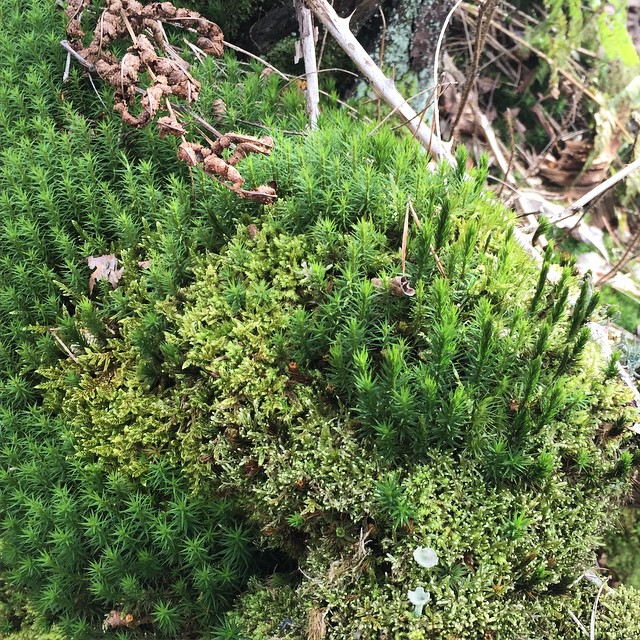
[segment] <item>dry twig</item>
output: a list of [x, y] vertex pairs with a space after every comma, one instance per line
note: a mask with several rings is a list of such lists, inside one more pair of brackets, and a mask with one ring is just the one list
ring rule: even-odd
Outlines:
[[[443, 278], [448, 279], [447, 275], [441, 262], [432, 244], [429, 249], [439, 271]], [[407, 207], [410, 212], [418, 230], [421, 230], [421, 224], [414, 207], [411, 199], [409, 196], [407, 203]]]
[[[306, 78], [307, 113], [311, 129], [317, 128], [317, 122], [319, 114], [319, 100], [318, 69], [315, 50], [316, 39], [312, 13], [302, 0], [296, 0], [295, 7], [297, 13], [301, 40], [299, 52], [304, 59]], [[300, 58], [297, 51], [295, 63]]]
[[[458, 0], [449, 12], [445, 19], [440, 32], [437, 43], [434, 56], [433, 80], [436, 87], [438, 87], [439, 81], [438, 72], [439, 66], [440, 54], [446, 31], [453, 15], [460, 5], [462, 4], [463, 0]], [[440, 120], [439, 115], [438, 100], [435, 100], [434, 109], [435, 135], [439, 138], [441, 138]]]
[[445, 143], [431, 133], [430, 129], [418, 120], [418, 115], [407, 103], [395, 87], [393, 81], [386, 77], [382, 71], [365, 50], [349, 29], [349, 19], [340, 18], [326, 0], [305, 0], [306, 4], [327, 29], [371, 84], [378, 95], [405, 120], [410, 131], [412, 131], [425, 149], [430, 147], [435, 155], [444, 159], [452, 165], [455, 164], [449, 145]]
[[478, 11], [478, 15], [476, 23], [476, 34], [474, 48], [474, 55], [471, 67], [469, 71], [458, 110], [451, 129], [450, 136], [452, 139], [462, 115], [477, 73], [481, 54], [483, 49], [487, 33], [491, 23], [497, 0], [486, 0]]

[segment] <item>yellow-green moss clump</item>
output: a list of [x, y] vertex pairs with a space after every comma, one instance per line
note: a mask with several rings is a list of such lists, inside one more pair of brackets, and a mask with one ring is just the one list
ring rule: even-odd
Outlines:
[[[466, 156], [460, 151], [456, 165], [432, 171], [414, 141], [328, 111], [315, 132], [303, 137], [277, 133], [273, 156], [247, 161], [243, 172], [258, 184], [276, 180], [280, 200], [268, 208], [241, 202], [195, 171], [192, 177], [174, 159], [175, 145], [148, 132], [131, 132], [102, 111], [76, 72], [64, 95], [45, 91], [37, 114], [19, 92], [41, 92], [19, 75], [37, 40], [42, 80], [59, 87], [49, 67], [62, 57], [53, 46], [59, 25], [52, 8], [33, 5], [24, 12], [16, 3], [7, 19], [27, 31], [14, 62], [1, 71], [0, 119], [18, 118], [20, 133], [7, 136], [0, 175], [3, 225], [0, 231], [0, 361], [5, 373], [0, 389], [0, 563], [2, 632], [53, 628], [66, 638], [94, 638], [105, 624], [116, 637], [273, 639], [576, 638], [581, 634], [569, 611], [587, 627], [598, 586], [580, 576], [593, 565], [594, 552], [628, 490], [635, 455], [627, 427], [634, 418], [624, 389], [590, 340], [587, 322], [597, 313], [597, 295], [548, 249], [541, 273], [514, 240], [512, 215], [484, 191], [486, 166], [466, 177]], [[230, 125], [242, 114], [290, 126], [303, 117], [299, 94], [281, 93], [277, 78], [245, 73], [231, 60], [195, 70], [228, 98]], [[602, 594], [597, 621], [602, 638], [632, 638], [640, 622], [637, 591], [624, 588]], [[89, 296], [86, 256], [114, 253], [125, 267], [117, 289], [102, 281]], [[414, 207], [403, 274], [400, 250], [407, 204]], [[560, 273], [554, 285], [546, 280], [552, 267]], [[3, 31], [0, 54], [11, 45]]]

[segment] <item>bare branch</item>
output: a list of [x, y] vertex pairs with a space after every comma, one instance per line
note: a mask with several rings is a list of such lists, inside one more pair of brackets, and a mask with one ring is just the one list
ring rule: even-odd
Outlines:
[[[437, 43], [434, 58], [433, 78], [436, 88], [436, 96], [437, 92], [439, 73], [438, 69], [440, 54], [446, 31], [449, 23], [454, 13], [463, 1], [464, 0], [458, 0], [446, 17], [441, 29]], [[438, 100], [435, 100], [434, 109], [435, 133], [439, 139], [441, 135]]]
[[64, 49], [72, 56], [83, 66], [90, 72], [95, 72], [96, 70], [95, 65], [88, 61], [71, 47], [71, 46], [67, 40], [62, 40], [60, 43], [63, 49]]
[[640, 158], [627, 165], [621, 170], [591, 190], [564, 210], [563, 214], [578, 210], [584, 207], [593, 200], [601, 195], [640, 167]]
[[439, 138], [432, 134], [430, 128], [423, 123], [415, 112], [399, 93], [391, 79], [387, 78], [351, 32], [348, 19], [340, 18], [326, 0], [305, 0], [307, 5], [356, 65], [361, 72], [373, 86], [376, 93], [381, 98], [405, 120], [409, 129], [416, 137], [425, 149], [431, 149], [435, 155], [454, 165], [455, 162], [451, 153], [451, 145], [445, 143]]
[[230, 43], [225, 40], [223, 42], [224, 46], [248, 56], [263, 64], [267, 68], [278, 75], [280, 77], [285, 80], [289, 80], [289, 76], [288, 76], [282, 72], [262, 58], [248, 51]]
[[316, 40], [312, 13], [305, 5], [303, 0], [296, 0], [295, 6], [299, 24], [301, 43], [301, 50], [304, 60], [306, 76], [306, 88], [307, 110], [311, 129], [317, 128], [317, 122], [319, 114], [319, 96], [318, 71], [315, 48]]

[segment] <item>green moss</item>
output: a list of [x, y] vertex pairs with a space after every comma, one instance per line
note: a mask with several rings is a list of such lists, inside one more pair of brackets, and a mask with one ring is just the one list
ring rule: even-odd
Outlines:
[[[120, 322], [117, 336], [45, 372], [47, 400], [74, 428], [79, 456], [97, 456], [136, 475], [153, 459], [175, 460], [199, 494], [231, 496], [270, 547], [285, 551], [299, 566], [302, 580], [286, 587], [297, 606], [278, 615], [261, 599], [274, 597], [270, 586], [256, 583], [247, 601], [259, 603], [238, 622], [249, 638], [276, 632], [289, 617], [293, 629], [307, 628], [309, 616], [328, 610], [332, 637], [372, 636], [382, 632], [469, 635], [475, 628], [494, 635], [535, 626], [542, 610], [553, 621], [539, 633], [565, 634], [563, 601], [559, 597], [590, 562], [605, 530], [609, 511], [628, 487], [627, 438], [611, 424], [623, 424], [626, 393], [616, 382], [604, 382], [604, 364], [582, 328], [597, 302], [587, 283], [575, 283], [566, 269], [557, 285], [546, 285], [546, 272], [555, 258], [549, 250], [540, 276], [512, 238], [506, 213], [471, 181], [460, 180], [461, 169], [419, 172], [424, 159], [406, 143], [382, 136], [373, 140], [347, 120], [334, 117], [331, 132], [323, 129], [295, 147], [285, 141], [282, 154], [258, 167], [280, 176], [282, 200], [248, 225], [243, 223], [226, 247], [197, 261], [194, 283], [164, 301], [136, 303], [142, 310]], [[407, 248], [408, 272], [416, 296], [395, 295], [392, 282], [399, 267], [400, 228], [410, 176], [422, 229], [413, 228]], [[419, 584], [431, 592], [434, 600], [421, 620], [413, 619], [405, 593]], [[415, 546], [432, 546], [441, 558], [439, 567], [425, 576], [410, 558]], [[145, 288], [143, 275], [125, 287], [132, 302]], [[349, 198], [325, 195], [335, 181]], [[572, 310], [561, 302], [581, 285]], [[134, 424], [122, 418], [125, 407], [133, 408]]]
[[[325, 613], [330, 638], [349, 638], [358, 632], [364, 637], [378, 637], [386, 632], [396, 638], [423, 632], [425, 637], [484, 637], [510, 638], [529, 637], [568, 638], [578, 634], [567, 610], [572, 609], [588, 621], [587, 593], [594, 599], [596, 591], [583, 585], [572, 587], [580, 565], [587, 566], [594, 560], [585, 542], [595, 543], [607, 520], [596, 502], [600, 492], [594, 488], [590, 507], [586, 507], [583, 489], [564, 483], [551, 482], [544, 493], [493, 489], [480, 481], [478, 469], [439, 453], [426, 465], [414, 470], [402, 484], [409, 500], [415, 507], [410, 526], [401, 535], [375, 541], [376, 529], [351, 530], [348, 542], [339, 552], [331, 538], [310, 547], [305, 562], [301, 565], [302, 583], [277, 590], [267, 584], [244, 597], [240, 608], [247, 638], [287, 637], [287, 632], [279, 631], [282, 620], [289, 619], [293, 635], [307, 628], [313, 610]], [[420, 585], [432, 595], [422, 618], [415, 619], [406, 592]], [[429, 571], [418, 566], [411, 556], [416, 547], [423, 545], [433, 547], [439, 555], [439, 564]], [[618, 630], [609, 637], [622, 637], [623, 626], [613, 619], [606, 623]], [[639, 621], [633, 611], [624, 614], [632, 629]], [[581, 539], [574, 538], [576, 523], [580, 523]], [[628, 597], [637, 598], [631, 591]]]
[[604, 550], [606, 556], [605, 563], [607, 568], [611, 570], [615, 579], [633, 588], [640, 589], [640, 523], [635, 509], [630, 508], [622, 511], [619, 516], [618, 530], [607, 538]]
[[[1, 73], [0, 118], [19, 123], [7, 136], [0, 181], [4, 225], [0, 234], [0, 353], [4, 376], [0, 390], [0, 579], [18, 594], [2, 596], [8, 632], [24, 625], [57, 626], [65, 637], [93, 637], [111, 609], [132, 614], [142, 637], [303, 637], [326, 628], [327, 637], [474, 637], [480, 633], [513, 640], [534, 630], [538, 637], [571, 638], [578, 634], [566, 612], [568, 602], [585, 621], [593, 595], [586, 584], [570, 585], [589, 565], [613, 510], [627, 492], [634, 451], [625, 426], [635, 419], [624, 388], [610, 379], [584, 324], [597, 313], [597, 295], [566, 268], [554, 286], [545, 277], [557, 260], [549, 249], [540, 273], [514, 240], [512, 215], [483, 191], [485, 165], [467, 179], [465, 154], [459, 151], [456, 166], [431, 170], [415, 140], [383, 129], [370, 136], [370, 127], [327, 109], [316, 132], [294, 138], [275, 131], [275, 153], [246, 160], [242, 172], [257, 185], [275, 179], [280, 200], [267, 208], [240, 201], [196, 170], [191, 176], [174, 158], [175, 145], [151, 131], [129, 132], [107, 115], [75, 71], [63, 99], [49, 65], [62, 60], [56, 44], [61, 26], [51, 8], [14, 6], [9, 23], [29, 33]], [[282, 93], [277, 77], [245, 72], [232, 57], [193, 70], [213, 88], [202, 92], [204, 109], [220, 94], [228, 105], [224, 127], [261, 117], [267, 127], [303, 124], [298, 92]], [[115, 253], [125, 270], [116, 290], [102, 281], [89, 296], [86, 256]], [[623, 590], [603, 601], [603, 628], [619, 634], [618, 608], [635, 600], [635, 592]], [[22, 77], [19, 66], [34, 58], [33, 42], [40, 42], [41, 69], [53, 90], [43, 92], [33, 73]], [[423, 617], [415, 618], [406, 593], [421, 585], [433, 594]], [[423, 571], [411, 558], [416, 546], [433, 546], [441, 559], [436, 568]], [[404, 267], [400, 254], [409, 197], [420, 224], [411, 222]], [[0, 38], [0, 52], [12, 49], [6, 35]]]

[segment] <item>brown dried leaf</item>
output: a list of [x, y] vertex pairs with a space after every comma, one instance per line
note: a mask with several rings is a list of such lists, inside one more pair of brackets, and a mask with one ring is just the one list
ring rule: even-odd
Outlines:
[[102, 627], [106, 630], [121, 628], [127, 628], [135, 626], [134, 616], [130, 613], [123, 616], [122, 612], [118, 610], [111, 610], [105, 620]]
[[273, 149], [274, 145], [272, 138], [268, 136], [260, 138], [255, 138], [248, 140], [239, 142], [236, 147], [233, 153], [227, 160], [229, 164], [234, 165], [242, 159], [252, 153], [258, 153], [264, 155], [269, 155]]
[[120, 65], [121, 71], [121, 81], [122, 85], [121, 90], [124, 96], [123, 86], [136, 85], [138, 82], [138, 75], [141, 64], [141, 59], [129, 50], [124, 56]]
[[[145, 127], [159, 109], [159, 100], [163, 95], [173, 94], [192, 102], [198, 99], [200, 85], [188, 72], [188, 65], [160, 56], [159, 51], [166, 53], [168, 45], [161, 26], [161, 20], [171, 21], [173, 25], [195, 31], [207, 40], [209, 50], [217, 55], [223, 55], [223, 33], [217, 25], [205, 19], [197, 12], [174, 7], [171, 2], [153, 3], [144, 5], [136, 0], [107, 0], [94, 29], [92, 41], [87, 48], [83, 45], [79, 19], [83, 10], [90, 4], [90, 0], [70, 0], [66, 12], [69, 19], [67, 34], [71, 46], [89, 64], [94, 65], [99, 76], [116, 89], [118, 96], [126, 103], [117, 105], [116, 110], [128, 124], [137, 127]], [[142, 112], [137, 117], [131, 114], [130, 109], [137, 98], [139, 71], [145, 66], [155, 83], [145, 93], [142, 99]], [[132, 44], [120, 62], [108, 48], [117, 41], [128, 41]], [[146, 29], [151, 31], [155, 45], [141, 32]], [[158, 89], [159, 84], [169, 88]]]
[[226, 113], [226, 106], [225, 102], [221, 99], [215, 99], [212, 106], [212, 111], [214, 118], [218, 121], [222, 119]]
[[178, 149], [177, 156], [180, 160], [184, 162], [189, 166], [195, 166], [201, 162], [198, 152], [201, 145], [185, 141], [180, 144]]
[[115, 254], [106, 254], [98, 257], [91, 256], [87, 258], [88, 267], [93, 271], [89, 280], [89, 292], [91, 295], [96, 282], [101, 280], [105, 280], [111, 283], [115, 289], [123, 273], [123, 268], [118, 269], [118, 262]]
[[178, 158], [190, 166], [195, 166], [203, 162], [205, 158], [211, 155], [211, 150], [197, 143], [192, 143], [184, 140], [179, 147], [178, 152]]
[[184, 136], [187, 132], [175, 118], [170, 116], [164, 116], [158, 119], [157, 124], [161, 138], [164, 138], [168, 135], [172, 135], [178, 137]]
[[203, 161], [203, 167], [206, 173], [217, 175], [231, 182], [233, 190], [240, 189], [244, 183], [244, 180], [238, 170], [229, 164], [223, 159], [213, 154], [212, 154]]
[[159, 59], [154, 47], [147, 37], [143, 34], [137, 35], [137, 40], [135, 44], [131, 49], [134, 49], [138, 51], [140, 57], [141, 63], [151, 68]]
[[224, 53], [224, 47], [223, 43], [219, 40], [212, 40], [206, 37], [201, 37], [197, 39], [196, 44], [201, 50], [210, 55], [217, 57], [221, 57]]
[[240, 197], [250, 200], [258, 202], [262, 204], [272, 204], [277, 199], [277, 195], [275, 189], [267, 185], [261, 185], [252, 190], [247, 190], [241, 189], [236, 191]]
[[399, 297], [403, 296], [412, 297], [416, 294], [415, 289], [412, 288], [408, 277], [404, 275], [400, 276], [396, 276], [390, 280], [390, 294]]
[[561, 150], [554, 156], [550, 155], [540, 167], [540, 174], [554, 184], [565, 187], [569, 186], [586, 187], [598, 184], [606, 178], [611, 161], [611, 156], [605, 155], [597, 158], [585, 169], [593, 150], [593, 142], [589, 140], [567, 140]]

